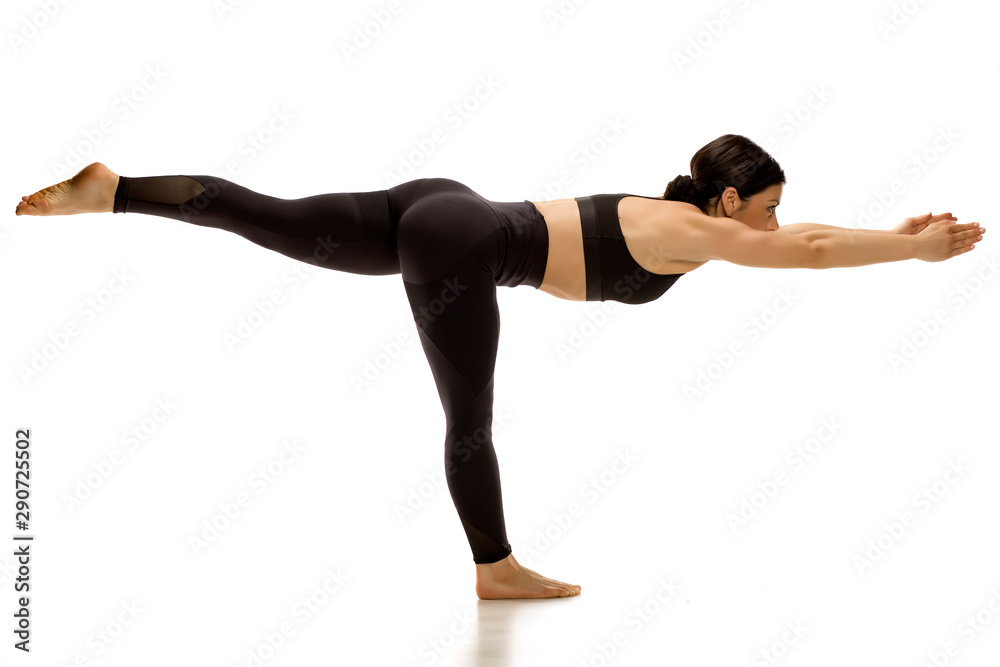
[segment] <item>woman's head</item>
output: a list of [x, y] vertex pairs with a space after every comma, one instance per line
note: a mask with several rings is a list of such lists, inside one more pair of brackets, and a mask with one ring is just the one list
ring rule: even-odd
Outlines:
[[785, 182], [784, 173], [776, 161], [756, 143], [740, 135], [726, 134], [698, 149], [690, 161], [691, 174], [678, 176], [666, 188], [664, 199], [689, 202], [709, 215], [735, 217], [758, 229], [777, 228], [774, 208], [780, 200], [782, 186]]

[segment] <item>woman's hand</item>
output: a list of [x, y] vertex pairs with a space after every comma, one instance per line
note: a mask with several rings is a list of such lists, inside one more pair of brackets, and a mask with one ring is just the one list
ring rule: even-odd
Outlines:
[[[942, 261], [949, 258], [972, 250], [975, 243], [982, 239], [982, 235], [986, 230], [976, 222], [964, 224], [954, 224], [951, 217], [922, 223], [921, 230], [917, 235], [917, 247], [916, 258], [924, 261], [933, 262]], [[923, 218], [911, 218], [907, 220], [920, 220]]]
[[931, 216], [930, 213], [920, 216], [907, 218], [890, 231], [897, 234], [915, 235], [922, 231], [929, 224], [934, 222], [946, 220], [958, 221], [950, 212]]

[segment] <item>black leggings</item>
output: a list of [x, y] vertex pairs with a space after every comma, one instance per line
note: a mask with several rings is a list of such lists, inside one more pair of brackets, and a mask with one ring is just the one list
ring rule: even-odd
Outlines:
[[417, 179], [386, 190], [358, 193], [331, 193], [290, 200], [263, 195], [216, 176], [120, 177], [113, 212], [155, 215], [232, 232], [264, 247], [323, 268], [369, 275], [400, 274], [446, 416], [445, 469], [449, 489], [477, 563], [493, 563], [512, 553], [505, 531], [499, 471], [492, 439], [493, 385], [500, 324], [496, 286], [541, 285], [549, 243], [543, 218], [530, 202], [491, 203], [460, 183], [447, 179]]

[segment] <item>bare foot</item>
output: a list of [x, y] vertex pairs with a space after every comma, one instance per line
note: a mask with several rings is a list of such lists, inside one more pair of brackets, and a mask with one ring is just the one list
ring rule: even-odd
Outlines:
[[550, 579], [520, 565], [512, 554], [497, 563], [476, 565], [477, 575], [476, 593], [480, 599], [543, 598], [573, 596], [580, 593], [581, 587]]
[[38, 191], [31, 195], [22, 197], [16, 208], [15, 215], [63, 215], [113, 211], [114, 197], [120, 177], [103, 164], [96, 161], [84, 168], [72, 178]]

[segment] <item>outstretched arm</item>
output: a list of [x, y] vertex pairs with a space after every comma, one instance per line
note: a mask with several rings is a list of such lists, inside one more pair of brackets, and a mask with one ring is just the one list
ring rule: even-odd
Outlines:
[[[799, 234], [804, 232], [820, 230], [829, 230], [846, 229], [840, 227], [817, 224], [809, 223], [794, 223], [796, 224], [782, 225], [776, 230], [778, 233], [795, 234]], [[892, 230], [872, 230], [858, 229], [853, 231], [868, 233], [874, 233], [883, 234], [892, 233]]]
[[[875, 229], [851, 229], [860, 233], [893, 234], [915, 235], [921, 231], [929, 224], [943, 220], [957, 221], [957, 219], [950, 212], [936, 215], [929, 214], [907, 218], [894, 228], [889, 230]], [[845, 229], [846, 228], [810, 223], [798, 223], [779, 226], [777, 232], [782, 233], [797, 234], [809, 231]]]
[[739, 221], [724, 217], [715, 217], [688, 211], [675, 221], [668, 244], [669, 252], [663, 255], [694, 261], [721, 260], [746, 266], [766, 268], [802, 268], [821, 269], [858, 266], [915, 259], [926, 261], [942, 261], [971, 250], [986, 231], [978, 223], [956, 224], [950, 216], [933, 222], [926, 222], [928, 215], [915, 219], [926, 223], [918, 234], [869, 233], [865, 230], [823, 226], [794, 234], [769, 233], [751, 228]]
[[878, 263], [915, 259], [931, 262], [942, 261], [972, 250], [985, 231], [978, 223], [955, 224], [950, 217], [924, 225], [920, 232], [912, 235], [900, 234], [872, 234], [857, 230], [837, 228], [807, 231], [802, 234], [814, 247], [817, 257], [814, 268], [854, 267]]

